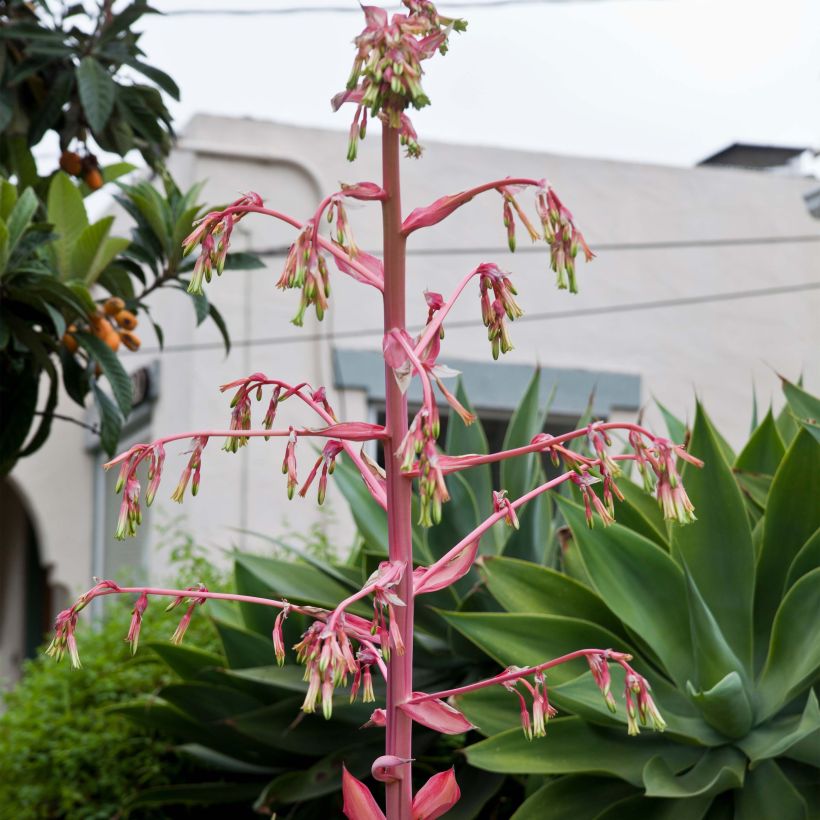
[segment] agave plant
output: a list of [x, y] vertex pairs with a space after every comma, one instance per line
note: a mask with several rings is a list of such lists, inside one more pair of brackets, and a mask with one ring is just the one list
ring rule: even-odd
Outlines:
[[[223, 645], [222, 655], [183, 646], [152, 644], [152, 648], [181, 679], [152, 697], [120, 708], [131, 718], [173, 736], [183, 752], [207, 769], [199, 782], [145, 790], [130, 807], [177, 804], [255, 803], [258, 810], [275, 811], [279, 817], [337, 817], [341, 808], [339, 769], [342, 759], [355, 776], [364, 776], [384, 740], [378, 729], [362, 728], [371, 717], [372, 707], [335, 698], [330, 722], [317, 715], [299, 715], [305, 689], [300, 668], [275, 664], [270, 640], [276, 614], [250, 605], [235, 606], [212, 601], [207, 605]], [[276, 551], [281, 557], [237, 553], [234, 557], [235, 592], [251, 596], [279, 596], [326, 608], [357, 590], [388, 552], [386, 513], [369, 495], [352, 467], [340, 461], [334, 474], [359, 527], [359, 545], [343, 563], [317, 559], [290, 539], [271, 539], [258, 534], [260, 548]], [[415, 687], [448, 688], [498, 671], [497, 665], [449, 626], [440, 613], [449, 610], [481, 612], [498, 608], [474, 571], [452, 588], [431, 594], [417, 610]], [[446, 478], [454, 502], [443, 507], [440, 525], [413, 529], [418, 562], [429, 563], [447, 552], [455, 533], [471, 530], [491, 511], [491, 466], [485, 465]], [[484, 554], [555, 563], [551, 499], [545, 494], [520, 511], [518, 530], [499, 524], [481, 541]], [[459, 757], [455, 768], [463, 796], [453, 817], [507, 816], [524, 797], [523, 780], [480, 771]], [[549, 406], [539, 406], [541, 378], [536, 371], [503, 437], [505, 449], [526, 444], [543, 429]], [[418, 769], [424, 778], [466, 741], [464, 736], [444, 737], [418, 726], [413, 740]], [[487, 453], [488, 443], [480, 421], [468, 428], [452, 415], [446, 428], [446, 452]], [[520, 473], [506, 470], [502, 479], [513, 489], [544, 480], [542, 462], [533, 456]], [[285, 623], [285, 643], [295, 644], [307, 623], [295, 613]], [[469, 409], [470, 402], [460, 386], [456, 392], [460, 403]], [[366, 615], [365, 606], [352, 611]]]
[[483, 558], [483, 581], [504, 612], [450, 612], [441, 617], [499, 663], [526, 663], [553, 650], [555, 640], [627, 647], [645, 669], [668, 725], [665, 734], [626, 739], [623, 714], [609, 713], [589, 672], [564, 666], [551, 677], [550, 700], [568, 714], [550, 722], [547, 738], [531, 744], [517, 727], [517, 705], [502, 691], [486, 690], [461, 696], [457, 704], [488, 737], [465, 750], [469, 764], [492, 772], [548, 776], [515, 813], [516, 820], [562, 818], [712, 818], [808, 820], [820, 816], [820, 711], [814, 686], [820, 672], [820, 640], [816, 628], [820, 604], [820, 461], [819, 401], [796, 386], [784, 381], [789, 408], [776, 421], [770, 411], [735, 457], [699, 405], [689, 447], [709, 468], [683, 471], [688, 491], [699, 513], [692, 527], [668, 529], [653, 505], [644, 502], [631, 484], [621, 483], [630, 508], [608, 529], [588, 529], [581, 508], [567, 497], [556, 499], [570, 532], [564, 542], [567, 574], [506, 556]]

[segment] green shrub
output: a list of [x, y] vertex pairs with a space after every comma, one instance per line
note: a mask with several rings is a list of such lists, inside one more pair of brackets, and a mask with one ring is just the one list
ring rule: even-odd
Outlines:
[[[195, 764], [178, 754], [171, 742], [152, 730], [137, 725], [109, 709], [138, 694], [148, 695], [174, 680], [174, 674], [151, 653], [143, 651], [133, 659], [125, 639], [131, 615], [123, 600], [106, 607], [102, 624], [84, 624], [79, 635], [82, 669], [74, 669], [66, 662], [58, 665], [43, 655], [26, 662], [22, 678], [15, 688], [2, 696], [5, 712], [0, 718], [0, 816], [20, 820], [40, 818], [63, 818], [89, 820], [117, 817], [128, 798], [144, 788], [197, 777]], [[141, 642], [167, 641], [178, 621], [178, 612], [161, 615], [159, 607], [145, 622]], [[183, 580], [187, 583], [192, 571], [201, 570], [201, 560], [187, 543], [174, 552]], [[199, 646], [214, 646], [213, 629], [205, 618], [193, 619], [188, 638]], [[169, 813], [144, 811], [135, 818], [169, 817]]]

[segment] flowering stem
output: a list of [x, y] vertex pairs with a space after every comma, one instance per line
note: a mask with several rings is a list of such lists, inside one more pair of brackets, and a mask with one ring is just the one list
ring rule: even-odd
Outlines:
[[[544, 451], [587, 434], [587, 427], [557, 436], [538, 438], [529, 444], [520, 447], [488, 454], [475, 454], [460, 456], [443, 456], [440, 461], [442, 471], [446, 474], [485, 464], [492, 463], [527, 454]], [[602, 431], [611, 430], [619, 430], [638, 433], [653, 442], [656, 437], [646, 429], [636, 424], [616, 422], [598, 423], [595, 428]], [[405, 471], [405, 475], [417, 477], [419, 470], [415, 466], [412, 470]], [[614, 456], [615, 460], [624, 460], [619, 456]], [[583, 456], [578, 458], [583, 461]]]
[[[407, 400], [393, 376], [392, 370], [385, 362], [386, 424], [388, 438], [385, 447], [389, 556], [390, 560], [404, 562], [406, 569], [395, 592], [407, 605], [397, 608], [395, 615], [405, 649], [404, 653], [392, 652], [388, 670], [387, 695], [386, 754], [406, 759], [412, 759], [412, 720], [400, 707], [412, 694], [413, 634], [412, 557], [411, 482], [404, 480], [401, 469], [401, 459], [396, 453], [398, 445], [405, 437], [408, 429]], [[384, 123], [382, 127], [383, 188], [387, 196], [382, 204], [383, 216], [384, 279], [384, 331], [405, 330], [405, 239], [401, 231], [401, 203], [399, 157], [399, 131]], [[386, 807], [388, 820], [410, 820], [412, 801], [410, 765], [402, 768], [402, 777], [386, 784]]]
[[[352, 268], [369, 284], [381, 291], [385, 290], [383, 284], [364, 266], [358, 262], [338, 246], [319, 235], [318, 243], [323, 249]], [[219, 212], [222, 216], [238, 213], [257, 213], [278, 219], [299, 230], [304, 224], [284, 213], [258, 206], [248, 205], [236, 205]]]
[[546, 662], [539, 665], [505, 671], [491, 678], [479, 681], [463, 686], [432, 693], [420, 693], [413, 696], [409, 702], [413, 704], [435, 699], [442, 699], [452, 696], [456, 696], [491, 686], [511, 682], [580, 658], [596, 655], [605, 657], [619, 663], [631, 661], [631, 655], [612, 651], [594, 648], [577, 650]]
[[444, 320], [452, 308], [464, 289], [471, 279], [478, 275], [478, 271], [473, 269], [470, 273], [463, 277], [454, 290], [450, 298], [436, 314], [425, 328], [415, 348], [417, 355], [421, 354], [438, 332]]

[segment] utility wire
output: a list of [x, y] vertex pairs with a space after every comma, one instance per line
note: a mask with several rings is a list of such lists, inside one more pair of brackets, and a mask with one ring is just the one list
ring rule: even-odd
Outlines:
[[[361, 8], [356, 2], [349, 5], [335, 5], [323, 4], [290, 6], [263, 8], [195, 8], [164, 11], [162, 16], [236, 16], [240, 17], [267, 16], [288, 16], [302, 14], [343, 13], [361, 13]], [[543, 6], [579, 2], [579, 0], [485, 0], [485, 2], [448, 2], [442, 3], [445, 13], [462, 9], [499, 8], [518, 6]], [[394, 4], [385, 7], [385, 11], [400, 11], [407, 7]], [[603, 0], [591, 0], [598, 3]], [[590, 0], [581, 0], [586, 3]]]
[[[723, 238], [707, 239], [601, 243], [591, 242], [590, 246], [597, 252], [654, 250], [695, 248], [753, 246], [791, 244], [820, 243], [820, 233], [799, 235]], [[495, 254], [507, 249], [499, 246], [473, 247], [464, 248], [450, 247], [418, 248], [408, 247], [406, 251], [408, 256], [419, 256], [478, 255]], [[257, 256], [283, 256], [287, 254], [289, 245], [252, 250]], [[518, 245], [515, 254], [545, 253], [544, 244]]]
[[[820, 281], [757, 289], [656, 300], [577, 309], [526, 314], [516, 320], [515, 324], [538, 321], [551, 321], [572, 318], [612, 314], [731, 301], [802, 292], [820, 289]], [[316, 333], [297, 336], [293, 335], [233, 341], [231, 347], [259, 347], [280, 344], [289, 344], [374, 336], [380, 337], [384, 331], [382, 326], [324, 334]], [[166, 345], [161, 351], [159, 347], [142, 349], [144, 353], [178, 353], [209, 350], [221, 350], [223, 346], [222, 342]], [[446, 322], [446, 331], [478, 326], [477, 322], [472, 320]]]

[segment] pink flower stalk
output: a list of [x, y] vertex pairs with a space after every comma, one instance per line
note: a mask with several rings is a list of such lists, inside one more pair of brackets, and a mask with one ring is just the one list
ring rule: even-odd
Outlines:
[[[588, 261], [594, 257], [568, 210], [545, 181], [532, 178], [497, 179], [421, 207], [402, 219], [399, 165], [400, 146], [415, 157], [422, 151], [406, 109], [426, 105], [422, 64], [437, 51], [445, 52], [450, 32], [464, 30], [464, 22], [440, 16], [431, 0], [403, 0], [404, 11], [391, 17], [382, 9], [364, 7], [365, 27], [355, 42], [356, 54], [347, 90], [333, 98], [334, 109], [348, 102], [355, 106], [347, 157], [353, 159], [370, 117], [380, 120], [383, 137], [382, 185], [365, 181], [346, 186], [324, 198], [305, 223], [263, 206], [258, 194], [248, 194], [198, 222], [184, 244], [185, 254], [200, 247], [190, 286], [193, 293], [223, 269], [236, 223], [250, 213], [273, 217], [297, 230], [277, 286], [302, 291], [294, 323], [300, 325], [310, 305], [321, 320], [331, 291], [325, 255], [330, 254], [341, 272], [381, 293], [384, 311], [383, 355], [387, 366], [385, 426], [337, 419], [324, 388], [283, 382], [257, 372], [222, 387], [234, 391], [230, 429], [181, 434], [134, 447], [105, 466], [120, 465], [116, 489], [124, 495], [117, 535], [134, 534], [140, 518], [140, 463], [146, 461], [149, 482], [145, 500], [151, 504], [159, 485], [168, 441], [192, 438], [190, 455], [172, 499], [181, 501], [189, 482], [195, 495], [200, 481], [202, 451], [211, 437], [227, 439], [225, 450], [236, 451], [252, 438], [287, 438], [282, 468], [290, 499], [298, 487], [296, 445], [300, 436], [326, 439], [299, 493], [304, 496], [317, 478], [320, 504], [337, 458], [343, 453], [357, 469], [369, 493], [387, 513], [388, 557], [366, 583], [332, 610], [261, 597], [210, 592], [199, 586], [182, 591], [151, 587], [124, 587], [102, 580], [58, 617], [49, 654], [59, 657], [66, 653], [79, 665], [75, 635], [78, 612], [97, 595], [137, 594], [128, 638], [135, 652], [143, 615], [150, 595], [173, 598], [171, 607], [186, 606], [173, 642], [182, 640], [196, 606], [211, 598], [278, 608], [271, 637], [277, 664], [286, 660], [284, 621], [292, 611], [313, 620], [293, 648], [307, 683], [303, 712], [314, 712], [320, 703], [326, 719], [332, 716], [334, 691], [350, 682], [350, 700], [374, 701], [373, 670], [383, 676], [387, 695], [384, 707], [375, 709], [367, 725], [385, 727], [385, 754], [374, 761], [373, 774], [385, 784], [385, 813], [364, 784], [343, 770], [344, 815], [355, 820], [431, 820], [450, 810], [460, 796], [452, 769], [435, 775], [412, 797], [412, 723], [457, 736], [475, 728], [450, 700], [485, 687], [501, 685], [518, 695], [524, 732], [528, 738], [543, 736], [555, 711], [549, 701], [545, 672], [559, 664], [585, 658], [608, 707], [615, 710], [609, 663], [624, 668], [627, 727], [631, 735], [648, 722], [661, 731], [665, 725], [650, 694], [649, 684], [629, 666], [630, 656], [608, 649], [580, 649], [528, 668], [511, 667], [490, 678], [439, 692], [412, 692], [414, 596], [442, 590], [466, 577], [477, 561], [480, 538], [500, 520], [517, 527], [519, 507], [571, 480], [582, 492], [588, 523], [596, 513], [605, 525], [613, 521], [614, 499], [622, 496], [615, 482], [621, 460], [636, 461], [647, 485], [657, 478], [657, 496], [666, 518], [685, 523], [695, 518], [675, 465], [678, 458], [702, 465], [681, 447], [654, 436], [638, 424], [598, 423], [555, 437], [540, 433], [529, 444], [496, 453], [447, 456], [438, 451], [440, 419], [435, 386], [465, 425], [475, 417], [442, 382], [456, 373], [438, 362], [446, 318], [473, 277], [478, 277], [481, 310], [494, 358], [512, 349], [507, 325], [522, 315], [510, 274], [486, 261], [460, 279], [449, 299], [426, 290], [426, 325], [414, 340], [406, 330], [406, 240], [415, 230], [435, 225], [483, 192], [495, 191], [502, 199], [502, 215], [510, 249], [515, 250], [517, 222], [533, 240], [546, 239], [559, 287], [576, 292], [575, 260], [580, 249]], [[443, 504], [449, 499], [446, 474], [544, 451], [564, 472], [512, 499], [503, 490], [493, 493], [493, 513], [430, 566], [413, 569], [412, 492], [417, 479], [420, 525], [440, 522]], [[348, 220], [348, 199], [382, 204], [383, 260], [358, 248]], [[293, 395], [320, 417], [319, 427], [272, 429], [281, 403]], [[423, 404], [408, 425], [406, 390], [415, 375], [421, 383]], [[524, 188], [534, 189], [542, 232], [538, 231], [517, 198]], [[385, 469], [352, 444], [367, 441], [384, 441]], [[252, 397], [260, 402], [268, 386], [273, 389], [260, 429], [252, 429]], [[612, 455], [609, 434], [614, 428], [628, 434], [632, 452]], [[352, 603], [372, 596], [373, 616], [370, 620], [346, 611]], [[587, 436], [592, 454], [573, 453], [569, 442]], [[333, 238], [320, 235], [323, 215], [333, 226]], [[593, 489], [601, 481], [601, 498]]]
[[143, 592], [138, 598], [132, 611], [132, 617], [126, 639], [130, 644], [132, 655], [135, 655], [138, 649], [139, 637], [143, 615], [148, 605], [148, 598], [147, 593]]
[[282, 466], [282, 473], [287, 475], [287, 490], [288, 500], [292, 499], [298, 482], [295, 450], [297, 441], [297, 435], [293, 427], [290, 427], [287, 445]]

